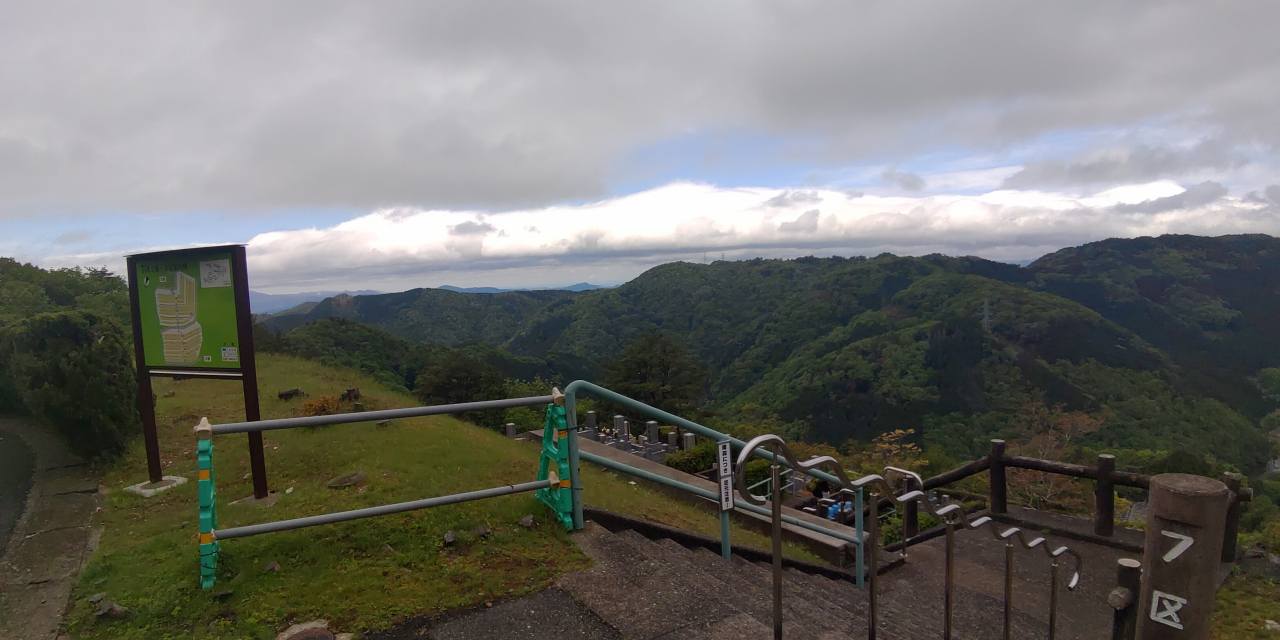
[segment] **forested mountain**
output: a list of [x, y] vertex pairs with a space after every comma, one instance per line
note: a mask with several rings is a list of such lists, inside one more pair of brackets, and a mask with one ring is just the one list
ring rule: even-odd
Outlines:
[[352, 319], [381, 328], [396, 336], [416, 341], [453, 345], [475, 342], [502, 344], [521, 327], [525, 319], [547, 305], [574, 296], [574, 292], [553, 290], [541, 291], [514, 291], [483, 295], [470, 294], [438, 289], [415, 289], [403, 292], [374, 295], [341, 295], [325, 299], [303, 313], [294, 313], [268, 318], [264, 323], [273, 330], [287, 330], [317, 319], [330, 318]]
[[1248, 469], [1257, 469], [1269, 455], [1269, 444], [1257, 422], [1274, 407], [1253, 381], [1260, 368], [1280, 366], [1280, 341], [1268, 335], [1280, 318], [1280, 240], [1268, 236], [1164, 237], [1100, 242], [1055, 252], [1023, 268], [976, 258], [929, 257], [813, 258], [662, 265], [615, 289], [585, 292], [513, 292], [479, 296], [424, 289], [395, 294], [333, 298], [274, 327], [285, 328], [319, 318], [338, 317], [366, 323], [414, 341], [452, 345], [482, 343], [520, 356], [522, 364], [557, 376], [600, 378], [626, 346], [645, 334], [662, 333], [681, 343], [707, 371], [703, 407], [745, 419], [766, 419], [786, 425], [792, 436], [838, 443], [903, 427], [922, 431], [926, 442], [960, 454], [972, 454], [992, 435], [1017, 436], [1046, 415], [1089, 421], [1082, 443], [1149, 451], [1190, 450]]

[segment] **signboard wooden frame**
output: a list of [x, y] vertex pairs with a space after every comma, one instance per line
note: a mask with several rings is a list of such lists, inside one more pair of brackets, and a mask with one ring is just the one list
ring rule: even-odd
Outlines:
[[[150, 482], [160, 482], [162, 477], [151, 376], [239, 379], [243, 387], [246, 421], [260, 420], [260, 413], [245, 251], [244, 245], [222, 245], [130, 255], [126, 257], [138, 392], [138, 407], [143, 425]], [[268, 493], [261, 432], [250, 432], [249, 445], [255, 498], [265, 498]]]

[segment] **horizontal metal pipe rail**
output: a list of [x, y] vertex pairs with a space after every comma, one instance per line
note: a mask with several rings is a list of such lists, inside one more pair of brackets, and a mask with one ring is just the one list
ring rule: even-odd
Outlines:
[[[604, 467], [696, 495], [717, 503], [720, 497], [717, 492], [705, 489], [671, 478], [640, 469], [614, 460], [587, 452], [580, 452], [580, 458]], [[854, 535], [828, 529], [802, 519], [783, 514], [782, 520], [787, 523], [807, 530], [823, 534], [853, 544], [860, 544], [860, 532]], [[771, 511], [748, 502], [736, 496], [734, 500], [735, 507], [763, 516], [771, 517]]]
[[[791, 487], [795, 479], [790, 479], [790, 474], [794, 470], [787, 466], [780, 474], [780, 479], [786, 479], [782, 486], [786, 489]], [[766, 486], [766, 492], [772, 491], [770, 486], [771, 480], [770, 476], [748, 486], [747, 490], [753, 492], [758, 486]]]
[[216, 540], [237, 538], [340, 522], [369, 517], [386, 515], [427, 508], [447, 505], [524, 492], [554, 486], [557, 482], [550, 480], [543, 480], [416, 500], [345, 511], [217, 530], [213, 533]]
[[316, 416], [296, 417], [218, 424], [212, 426], [212, 433], [216, 435], [246, 432], [257, 432], [290, 428], [307, 427], [398, 419], [435, 415], [452, 414], [476, 411], [538, 405], [544, 405], [553, 401], [552, 395], [471, 402], [429, 406]]
[[[741, 449], [747, 442], [683, 418], [584, 380], [576, 380], [568, 385], [565, 390], [566, 396], [573, 398], [579, 392], [616, 404], [627, 407], [669, 424], [688, 430], [718, 442], [725, 440], [730, 441], [734, 449]], [[801, 470], [808, 475], [837, 484], [840, 480], [834, 475], [817, 469]], [[770, 451], [759, 449], [753, 455], [773, 462], [774, 456]], [[791, 466], [784, 458], [778, 461], [785, 466]]]

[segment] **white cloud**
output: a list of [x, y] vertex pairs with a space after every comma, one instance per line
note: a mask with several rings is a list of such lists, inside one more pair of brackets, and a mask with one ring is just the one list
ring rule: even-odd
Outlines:
[[[854, 195], [832, 190], [809, 190], [803, 198], [788, 198], [786, 189], [727, 188], [679, 182], [632, 195], [592, 203], [485, 214], [481, 224], [473, 211], [383, 209], [328, 228], [263, 233], [248, 242], [253, 282], [260, 288], [372, 287], [390, 289], [446, 283], [533, 286], [592, 280], [622, 281], [657, 263], [724, 254], [728, 257], [873, 254], [885, 251], [914, 255], [939, 252], [1022, 262], [1058, 247], [1111, 237], [1128, 237], [1176, 232], [1212, 235], [1252, 232], [1280, 234], [1280, 206], [1257, 199], [1229, 197], [1214, 185], [1185, 187], [1165, 181], [1114, 188], [1085, 196], [1049, 192], [1000, 190], [978, 195], [939, 195], [920, 197]], [[465, 227], [473, 231], [459, 237], [454, 230]]]
[[[176, 215], [192, 211], [266, 212], [310, 208], [368, 209], [404, 204], [426, 207], [508, 209], [601, 198], [616, 184], [655, 184], [652, 175], [697, 178], [893, 165], [929, 170], [916, 158], [939, 152], [995, 153], [1080, 131], [1168, 130], [1161, 140], [1208, 134], [1210, 143], [1171, 147], [1150, 142], [1078, 156], [1029, 158], [1007, 187], [1030, 189], [1191, 178], [1181, 172], [1241, 170], [1245, 159], [1273, 173], [1280, 134], [1276, 3], [1030, 2], [803, 2], [709, 0], [697, 3], [467, 2], [347, 2], [284, 0], [265, 3], [163, 2], [4, 3], [0, 31], [0, 220], [68, 212], [106, 216], [123, 211]], [[728, 152], [697, 145], [717, 138], [729, 138]], [[644, 154], [655, 146], [683, 151], [675, 163], [668, 153]], [[680, 163], [696, 163], [705, 173], [671, 172]], [[1238, 184], [1210, 174], [1193, 179]], [[930, 178], [927, 189], [947, 189]]]

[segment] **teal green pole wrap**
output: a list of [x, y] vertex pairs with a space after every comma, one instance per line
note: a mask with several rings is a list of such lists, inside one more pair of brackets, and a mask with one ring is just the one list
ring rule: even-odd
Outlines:
[[198, 523], [199, 576], [201, 588], [205, 590], [212, 589], [215, 583], [219, 551], [219, 543], [214, 536], [218, 525], [216, 507], [216, 492], [213, 468], [213, 444], [207, 421], [202, 420], [201, 426], [196, 427], [198, 438], [196, 450], [197, 465]]
[[554, 486], [537, 490], [535, 496], [551, 509], [555, 518], [568, 530], [574, 529], [571, 475], [569, 461], [569, 431], [567, 425], [565, 407], [553, 403], [547, 405], [544, 424], [541, 455], [537, 480], [546, 480], [554, 478], [558, 483]]

